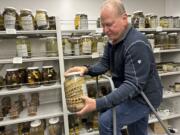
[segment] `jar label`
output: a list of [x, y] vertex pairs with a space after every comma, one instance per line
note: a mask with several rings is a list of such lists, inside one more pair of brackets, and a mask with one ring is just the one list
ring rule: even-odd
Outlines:
[[84, 41], [83, 44], [82, 49], [82, 53], [86, 53], [90, 54], [91, 52], [91, 41], [87, 42], [89, 41]]
[[38, 27], [42, 26], [47, 25], [46, 15], [42, 13], [38, 13], [40, 14], [37, 14], [37, 25]]
[[9, 15], [5, 15], [4, 18], [4, 25], [6, 29], [15, 29], [16, 17]]
[[79, 46], [81, 45], [78, 44], [74, 44], [74, 55], [80, 55], [80, 50]]
[[21, 44], [17, 45], [16, 49], [17, 47], [17, 56], [22, 57], [27, 57], [28, 55], [27, 45], [25, 44]]
[[98, 42], [97, 45], [97, 51], [101, 56], [104, 52], [104, 48], [105, 44], [104, 42]]
[[33, 21], [32, 17], [31, 16], [27, 16], [25, 17], [21, 17], [22, 25], [23, 29], [26, 30], [34, 30]]

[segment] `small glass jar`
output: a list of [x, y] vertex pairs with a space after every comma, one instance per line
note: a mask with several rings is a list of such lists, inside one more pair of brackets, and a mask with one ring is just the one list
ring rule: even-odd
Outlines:
[[55, 16], [50, 16], [49, 18], [48, 16], [49, 24], [49, 30], [56, 30], [56, 20]]
[[102, 28], [101, 21], [100, 17], [99, 16], [96, 22], [97, 28]]
[[173, 16], [169, 16], [168, 18], [168, 22], [169, 24], [168, 28], [173, 28], [174, 26], [173, 20]]
[[151, 15], [150, 14], [146, 14], [148, 15], [145, 15], [145, 28], [150, 28], [151, 27], [150, 23], [150, 19]]
[[167, 32], [160, 32], [156, 37], [156, 46], [159, 48], [164, 49], [168, 49], [169, 45], [168, 47], [168, 37]]
[[53, 118], [49, 119], [49, 120], [48, 124], [49, 122], [48, 127], [49, 135], [61, 135], [61, 129], [59, 119], [57, 116], [56, 118]]
[[104, 39], [101, 34], [97, 34], [96, 36], [97, 44], [97, 53], [100, 53], [98, 54], [103, 55], [104, 51], [105, 44]]
[[44, 130], [42, 126], [41, 120], [36, 120], [32, 122], [31, 121], [30, 128], [30, 135], [44, 135]]
[[23, 109], [27, 107], [27, 101], [24, 94], [20, 94], [19, 96], [18, 94], [18, 100], [21, 105]]
[[169, 23], [168, 18], [167, 16], [163, 16], [161, 17], [160, 18], [160, 26], [163, 28], [168, 28], [169, 27]]
[[171, 48], [171, 49], [176, 47], [177, 43], [178, 43], [177, 34], [178, 33], [169, 33], [168, 35], [169, 39], [168, 37], [169, 41], [168, 40], [169, 44], [169, 48]]
[[28, 9], [23, 9], [21, 10], [20, 11], [20, 23], [23, 30], [34, 30], [35, 28], [35, 22], [33, 14], [32, 16], [32, 11]]
[[154, 49], [155, 42], [154, 35], [155, 34], [146, 34], [146, 36], [151, 45], [152, 49]]
[[132, 21], [132, 25], [136, 28], [145, 28], [145, 19], [144, 15], [142, 11], [137, 11], [133, 13]]
[[174, 17], [173, 16], [173, 20], [174, 28], [179, 28], [180, 26], [180, 17], [178, 16]]
[[48, 18], [47, 11], [43, 9], [38, 9], [36, 12], [35, 18], [37, 25], [37, 29], [42, 30], [47, 30], [48, 28]]
[[68, 76], [66, 76], [64, 84], [65, 88], [65, 93], [67, 104], [68, 110], [72, 112], [75, 112], [81, 110], [84, 106], [84, 102], [81, 97], [81, 96], [86, 95], [87, 95], [87, 90], [85, 81], [84, 77], [80, 76], [80, 73], [76, 72], [68, 74]]
[[57, 78], [57, 74], [54, 69], [53, 66], [43, 66], [42, 69], [42, 80], [44, 85], [51, 85], [55, 83]]
[[12, 103], [11, 109], [9, 111], [10, 115], [10, 119], [15, 119], [19, 117], [19, 107], [15, 102], [13, 105]]
[[37, 106], [35, 104], [31, 103], [29, 103], [28, 108], [28, 115], [31, 116], [35, 116], [37, 113]]
[[40, 86], [41, 78], [41, 74], [38, 67], [28, 67], [27, 70], [27, 86], [30, 87], [36, 87]]
[[18, 69], [19, 75], [20, 80], [21, 84], [22, 85], [27, 83], [27, 73], [26, 68], [22, 68], [24, 67]]
[[151, 28], [157, 28], [158, 26], [158, 20], [157, 15], [152, 15], [150, 18], [150, 24]]
[[20, 57], [27, 58], [31, 57], [31, 45], [29, 40], [27, 36], [18, 36], [16, 40], [16, 48], [17, 56]]
[[80, 37], [73, 37], [72, 39], [71, 37], [72, 49], [73, 55], [78, 56], [80, 55]]
[[16, 27], [16, 18], [17, 20], [16, 15], [17, 17], [16, 9], [13, 7], [6, 7], [4, 10], [3, 14], [4, 18], [4, 25], [5, 29], [15, 29]]
[[85, 14], [81, 14], [80, 17], [80, 27], [78, 28], [83, 29], [88, 29], [88, 16]]
[[63, 39], [62, 43], [63, 41], [62, 45], [63, 43], [63, 52], [64, 56], [69, 56], [73, 54], [72, 50], [73, 52], [73, 47], [71, 46], [73, 46], [71, 42], [70, 37], [63, 37], [62, 41]]
[[81, 45], [80, 50], [80, 54], [85, 55], [91, 54], [92, 52], [92, 36], [82, 36], [81, 39]]
[[56, 37], [47, 37], [46, 40], [46, 54], [49, 58], [50, 57], [58, 56], [57, 40]]
[[2, 14], [1, 13], [0, 11], [0, 31], [3, 31], [4, 29], [4, 19]]
[[20, 80], [19, 76], [18, 69], [8, 69], [7, 68], [5, 77], [6, 83], [7, 90], [8, 89], [10, 89], [11, 90], [20, 88]]

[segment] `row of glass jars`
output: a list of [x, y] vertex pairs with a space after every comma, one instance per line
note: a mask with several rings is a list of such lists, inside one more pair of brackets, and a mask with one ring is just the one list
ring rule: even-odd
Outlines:
[[1, 88], [5, 87], [3, 86], [5, 85], [7, 89], [17, 89], [21, 87], [21, 85], [27, 85], [29, 87], [37, 87], [41, 85], [41, 84], [46, 85], [51, 85], [55, 83], [57, 79], [57, 74], [53, 66], [43, 66], [42, 69], [41, 73], [39, 67], [33, 67], [23, 68], [17, 69], [19, 68], [8, 69], [6, 70], [5, 81], [4, 80], [2, 76], [1, 79], [2, 83], [3, 81]]
[[159, 18], [159, 19], [158, 21], [158, 16], [156, 15], [151, 14], [143, 15], [145, 14], [141, 11], [137, 11], [133, 13], [133, 16], [129, 15], [128, 18], [129, 18], [129, 22], [133, 24], [132, 25], [136, 28], [155, 28], [159, 26], [163, 27], [164, 28], [180, 28], [180, 17], [178, 16], [172, 17], [174, 16], [163, 16]]
[[77, 55], [75, 56], [82, 55], [88, 55], [93, 53], [97, 53], [101, 55], [102, 55], [104, 51], [104, 47], [107, 41], [108, 40], [106, 36], [101, 36], [101, 34], [96, 34], [94, 35], [87, 35], [79, 37], [63, 37], [63, 49], [64, 55]]
[[161, 32], [159, 33], [155, 34], [157, 35], [151, 34], [146, 34], [147, 39], [148, 39], [152, 46], [153, 49], [155, 46], [155, 48], [168, 49], [178, 48], [179, 47], [178, 44], [180, 44], [180, 33], [173, 33]]
[[[19, 57], [28, 58], [32, 56], [31, 42], [27, 36], [18, 36], [16, 39], [16, 56]], [[46, 50], [45, 55], [49, 57], [51, 57], [58, 56], [57, 41], [56, 37], [47, 37], [42, 39], [45, 40], [45, 48]]]
[[13, 7], [6, 7], [1, 15], [1, 12], [0, 15], [0, 30], [10, 29], [25, 30], [33, 30], [37, 29], [42, 30], [48, 30], [46, 29], [55, 30], [56, 28], [55, 18], [54, 16], [48, 17], [47, 10], [41, 9], [36, 10], [36, 13], [34, 17], [30, 9], [21, 9], [20, 11], [20, 15], [18, 14], [16, 9]]

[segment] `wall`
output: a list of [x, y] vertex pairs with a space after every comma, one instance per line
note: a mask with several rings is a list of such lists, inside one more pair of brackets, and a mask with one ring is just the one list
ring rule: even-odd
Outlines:
[[180, 0], [166, 0], [165, 10], [166, 8], [165, 12], [165, 15], [170, 16], [180, 16]]

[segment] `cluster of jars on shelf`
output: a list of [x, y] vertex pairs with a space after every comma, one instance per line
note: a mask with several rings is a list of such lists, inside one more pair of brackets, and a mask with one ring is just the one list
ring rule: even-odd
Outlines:
[[179, 48], [180, 46], [179, 47], [180, 43], [180, 33], [172, 32], [174, 33], [170, 32], [172, 33], [163, 32], [159, 32], [159, 33], [154, 34], [150, 33], [152, 34], [146, 34], [147, 39], [148, 39], [152, 46], [152, 48], [168, 49], [172, 49]]
[[163, 73], [176, 71], [180, 71], [180, 63], [174, 62], [160, 62], [162, 63], [157, 63], [157, 69], [159, 73]]
[[37, 93], [31, 93], [31, 100], [28, 104], [27, 102], [27, 98], [26, 100], [25, 95], [22, 94], [18, 95], [18, 99], [16, 101], [12, 102], [11, 98], [8, 96], [3, 97], [1, 101], [0, 119], [1, 122], [4, 118], [5, 117], [12, 119], [20, 118], [19, 117], [21, 112], [26, 108], [27, 108], [27, 112], [28, 114], [26, 115], [31, 116], [35, 116], [37, 113], [37, 109], [39, 105], [39, 94]]
[[76, 14], [74, 20], [74, 25], [75, 29], [88, 29], [88, 15], [84, 14]]
[[178, 16], [163, 16], [159, 18], [158, 17], [157, 15], [151, 14], [143, 15], [145, 14], [141, 11], [137, 11], [135, 12], [134, 12], [132, 16], [130, 15], [128, 15], [129, 19], [129, 23], [130, 21], [134, 27], [137, 28], [158, 28], [156, 27], [161, 26], [163, 28], [180, 28], [180, 17]]
[[97, 54], [102, 55], [104, 51], [104, 48], [105, 44], [107, 41], [108, 40], [106, 36], [102, 36], [101, 34], [95, 34], [91, 35], [84, 35], [80, 37], [76, 37], [64, 36], [63, 39], [63, 51], [65, 56], [73, 55], [77, 56], [82, 55], [89, 55], [93, 53], [99, 53]]
[[32, 88], [40, 86], [41, 84], [44, 85], [50, 85], [54, 84], [57, 80], [57, 74], [53, 66], [43, 66], [41, 72], [39, 67], [28, 67], [27, 69], [25, 68], [20, 68], [6, 69], [6, 74], [4, 79], [1, 75], [0, 80], [0, 82], [1, 88], [5, 87], [10, 90], [14, 90], [19, 88], [23, 85], [25, 85]]
[[[16, 39], [16, 56], [19, 57], [28, 58], [33, 57], [32, 50], [31, 43], [30, 39], [26, 36], [17, 36]], [[50, 36], [52, 37], [45, 37], [40, 40], [44, 40], [45, 42], [45, 52], [41, 52], [39, 53], [43, 53], [38, 55], [41, 55], [49, 57], [53, 57], [58, 56], [57, 41], [56, 37]]]
[[38, 9], [37, 8], [36, 13], [34, 17], [33, 14], [31, 10], [29, 9], [21, 9], [20, 11], [20, 15], [14, 7], [6, 7], [2, 13], [0, 11], [0, 30], [10, 29], [23, 30], [36, 30], [34, 29], [43, 30], [54, 30], [56, 29], [56, 25], [55, 18], [54, 16], [48, 16], [47, 11], [47, 10], [42, 9]]

